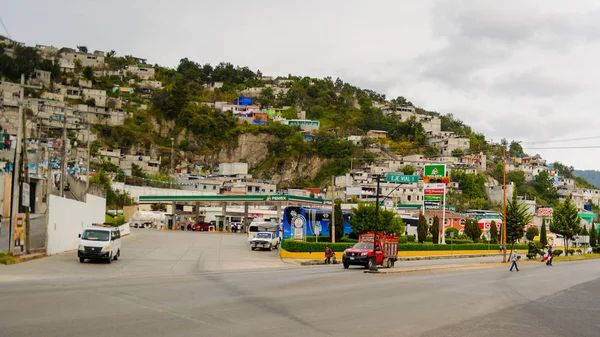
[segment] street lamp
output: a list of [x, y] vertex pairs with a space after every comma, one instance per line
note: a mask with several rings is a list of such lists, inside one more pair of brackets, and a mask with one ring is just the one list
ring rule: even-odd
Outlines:
[[379, 204], [380, 182], [380, 178], [379, 174], [377, 174], [374, 176], [377, 182], [376, 189], [376, 206], [375, 213], [374, 230], [373, 251], [373, 255], [371, 259], [372, 261], [370, 268], [371, 271], [376, 271], [378, 270], [376, 257], [376, 248], [377, 228], [379, 217], [378, 219]]

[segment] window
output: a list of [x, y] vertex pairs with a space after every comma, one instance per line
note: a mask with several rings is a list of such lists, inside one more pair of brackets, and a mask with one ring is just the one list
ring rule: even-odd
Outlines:
[[213, 190], [216, 190], [216, 185], [213, 185]]
[[409, 196], [411, 195], [407, 196], [407, 200], [410, 201], [411, 201], [411, 196]]
[[449, 223], [449, 219], [445, 218], [447, 219], [444, 219], [444, 225], [447, 225]]
[[206, 190], [206, 185], [203, 185], [203, 189]]
[[429, 218], [428, 222], [431, 226], [433, 223], [433, 218]]
[[460, 225], [463, 226], [465, 225], [465, 219], [461, 219], [460, 221]]

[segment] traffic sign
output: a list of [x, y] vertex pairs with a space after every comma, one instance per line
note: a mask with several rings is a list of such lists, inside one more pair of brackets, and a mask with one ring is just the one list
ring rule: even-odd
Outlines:
[[416, 175], [408, 175], [393, 173], [388, 173], [386, 176], [386, 180], [387, 182], [400, 183], [417, 183], [418, 181], [418, 176]]
[[446, 174], [446, 165], [444, 164], [430, 164], [424, 166], [424, 176], [435, 177], [444, 177]]
[[438, 194], [439, 195], [425, 195], [424, 198], [425, 201], [441, 201], [442, 199], [442, 195]]
[[440, 189], [424, 189], [424, 194], [427, 195], [444, 195], [445, 191], [446, 190], [442, 188]]

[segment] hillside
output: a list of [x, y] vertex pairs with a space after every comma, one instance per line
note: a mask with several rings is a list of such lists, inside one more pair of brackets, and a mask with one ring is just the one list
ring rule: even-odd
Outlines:
[[573, 175], [580, 177], [584, 179], [594, 186], [596, 188], [600, 188], [600, 171], [592, 170], [573, 170]]
[[[387, 159], [394, 159], [413, 154], [422, 154], [428, 157], [444, 156], [461, 158], [466, 154], [487, 154], [489, 170], [472, 179], [467, 175], [458, 177], [465, 196], [456, 195], [456, 199], [485, 199], [484, 183], [490, 176], [499, 178], [496, 166], [502, 154], [502, 147], [507, 146], [511, 157], [524, 153], [518, 142], [503, 140], [502, 144], [489, 144], [484, 136], [453, 116], [420, 108], [404, 97], [390, 99], [374, 91], [357, 87], [340, 79], [296, 76], [275, 77], [263, 75], [260, 71], [223, 62], [217, 65], [201, 64], [184, 57], [175, 69], [146, 64], [146, 60], [127, 56], [117, 56], [116, 51], [88, 53], [87, 47], [37, 49], [20, 45], [0, 44], [0, 76], [16, 83], [21, 72], [32, 78], [41, 70], [46, 71], [51, 78], [41, 91], [29, 91], [33, 98], [64, 94], [66, 106], [124, 113], [126, 117], [119, 123], [94, 123], [92, 130], [98, 138], [92, 145], [92, 154], [97, 155], [99, 148], [118, 149], [125, 155], [143, 153], [159, 162], [162, 181], [171, 166], [208, 173], [217, 168], [219, 163], [229, 161], [247, 162], [254, 177], [272, 180], [281, 187], [321, 187], [332, 177]], [[438, 141], [447, 130], [460, 139], [468, 140], [468, 146], [443, 153]], [[296, 119], [316, 121], [319, 127], [310, 131], [281, 123]], [[253, 98], [252, 111], [248, 113], [237, 111], [240, 96]], [[103, 163], [95, 166], [104, 171], [121, 171], [119, 167], [102, 159]], [[385, 131], [386, 137], [367, 137], [369, 129]], [[519, 183], [520, 192], [531, 196], [534, 187]], [[80, 86], [97, 94], [73, 96]], [[509, 176], [509, 181], [520, 182], [522, 174], [518, 172]], [[578, 179], [577, 186], [590, 186], [584, 179]], [[563, 171], [567, 178], [573, 169]], [[175, 163], [170, 163], [173, 149]], [[76, 56], [84, 56], [85, 64]], [[475, 188], [463, 188], [472, 184]]]

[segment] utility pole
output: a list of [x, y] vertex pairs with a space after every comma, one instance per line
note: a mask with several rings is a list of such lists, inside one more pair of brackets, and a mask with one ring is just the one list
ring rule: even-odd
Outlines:
[[59, 196], [64, 197], [64, 189], [66, 178], [67, 173], [66, 166], [68, 161], [67, 156], [67, 112], [65, 109], [63, 116], [62, 115], [63, 121], [63, 133], [62, 140], [63, 142], [62, 147], [63, 157], [61, 165], [61, 170], [60, 187]]
[[170, 167], [170, 174], [173, 174], [174, 172], [174, 139], [175, 138], [171, 137], [171, 150]]
[[87, 132], [87, 150], [86, 177], [86, 187], [84, 195], [85, 200], [87, 203], [87, 194], [89, 189], [90, 179], [90, 127], [89, 114], [90, 113], [86, 114]]
[[379, 218], [378, 217], [379, 205], [380, 183], [379, 175], [378, 173], [375, 177], [377, 181], [376, 194], [376, 207], [375, 211], [374, 232], [373, 249], [372, 264], [370, 268], [370, 270], [375, 271], [377, 271], [377, 264], [376, 249], [377, 227]]
[[12, 180], [11, 209], [10, 228], [8, 238], [9, 236], [9, 251], [12, 251], [13, 245], [12, 237], [14, 229], [15, 229], [14, 222], [15, 217], [18, 212], [19, 208], [20, 199], [19, 199], [21, 191], [20, 187], [21, 175], [21, 150], [23, 123], [23, 106], [25, 82], [25, 75], [21, 73], [20, 91], [20, 95], [18, 111], [18, 127], [15, 151]]
[[[26, 143], [27, 138], [26, 135], [26, 117], [24, 113], [22, 114], [23, 136], [23, 140], [21, 144], [22, 148], [21, 152], [23, 157], [23, 183], [20, 184], [20, 199], [31, 197], [29, 196], [23, 196], [23, 185], [26, 184], [29, 186], [30, 182], [29, 166], [28, 157], [28, 153]], [[25, 214], [25, 251], [28, 252], [30, 248], [30, 206], [23, 205], [23, 200], [20, 200], [20, 212]], [[32, 192], [28, 189], [30, 194]]]
[[332, 220], [331, 218], [332, 227], [330, 235], [331, 237], [332, 243], [335, 243], [335, 198], [334, 194], [335, 188], [335, 183], [333, 175], [332, 177], [332, 182], [331, 191], [332, 195], [331, 199], [332, 203], [332, 210], [331, 214]]
[[507, 262], [506, 257], [506, 252], [507, 254], [506, 247], [506, 212], [507, 208], [506, 191], [506, 164], [507, 160], [506, 153], [506, 149], [504, 146], [503, 153], [503, 191], [504, 195], [503, 200], [503, 214], [502, 235], [503, 257], [503, 263]]

